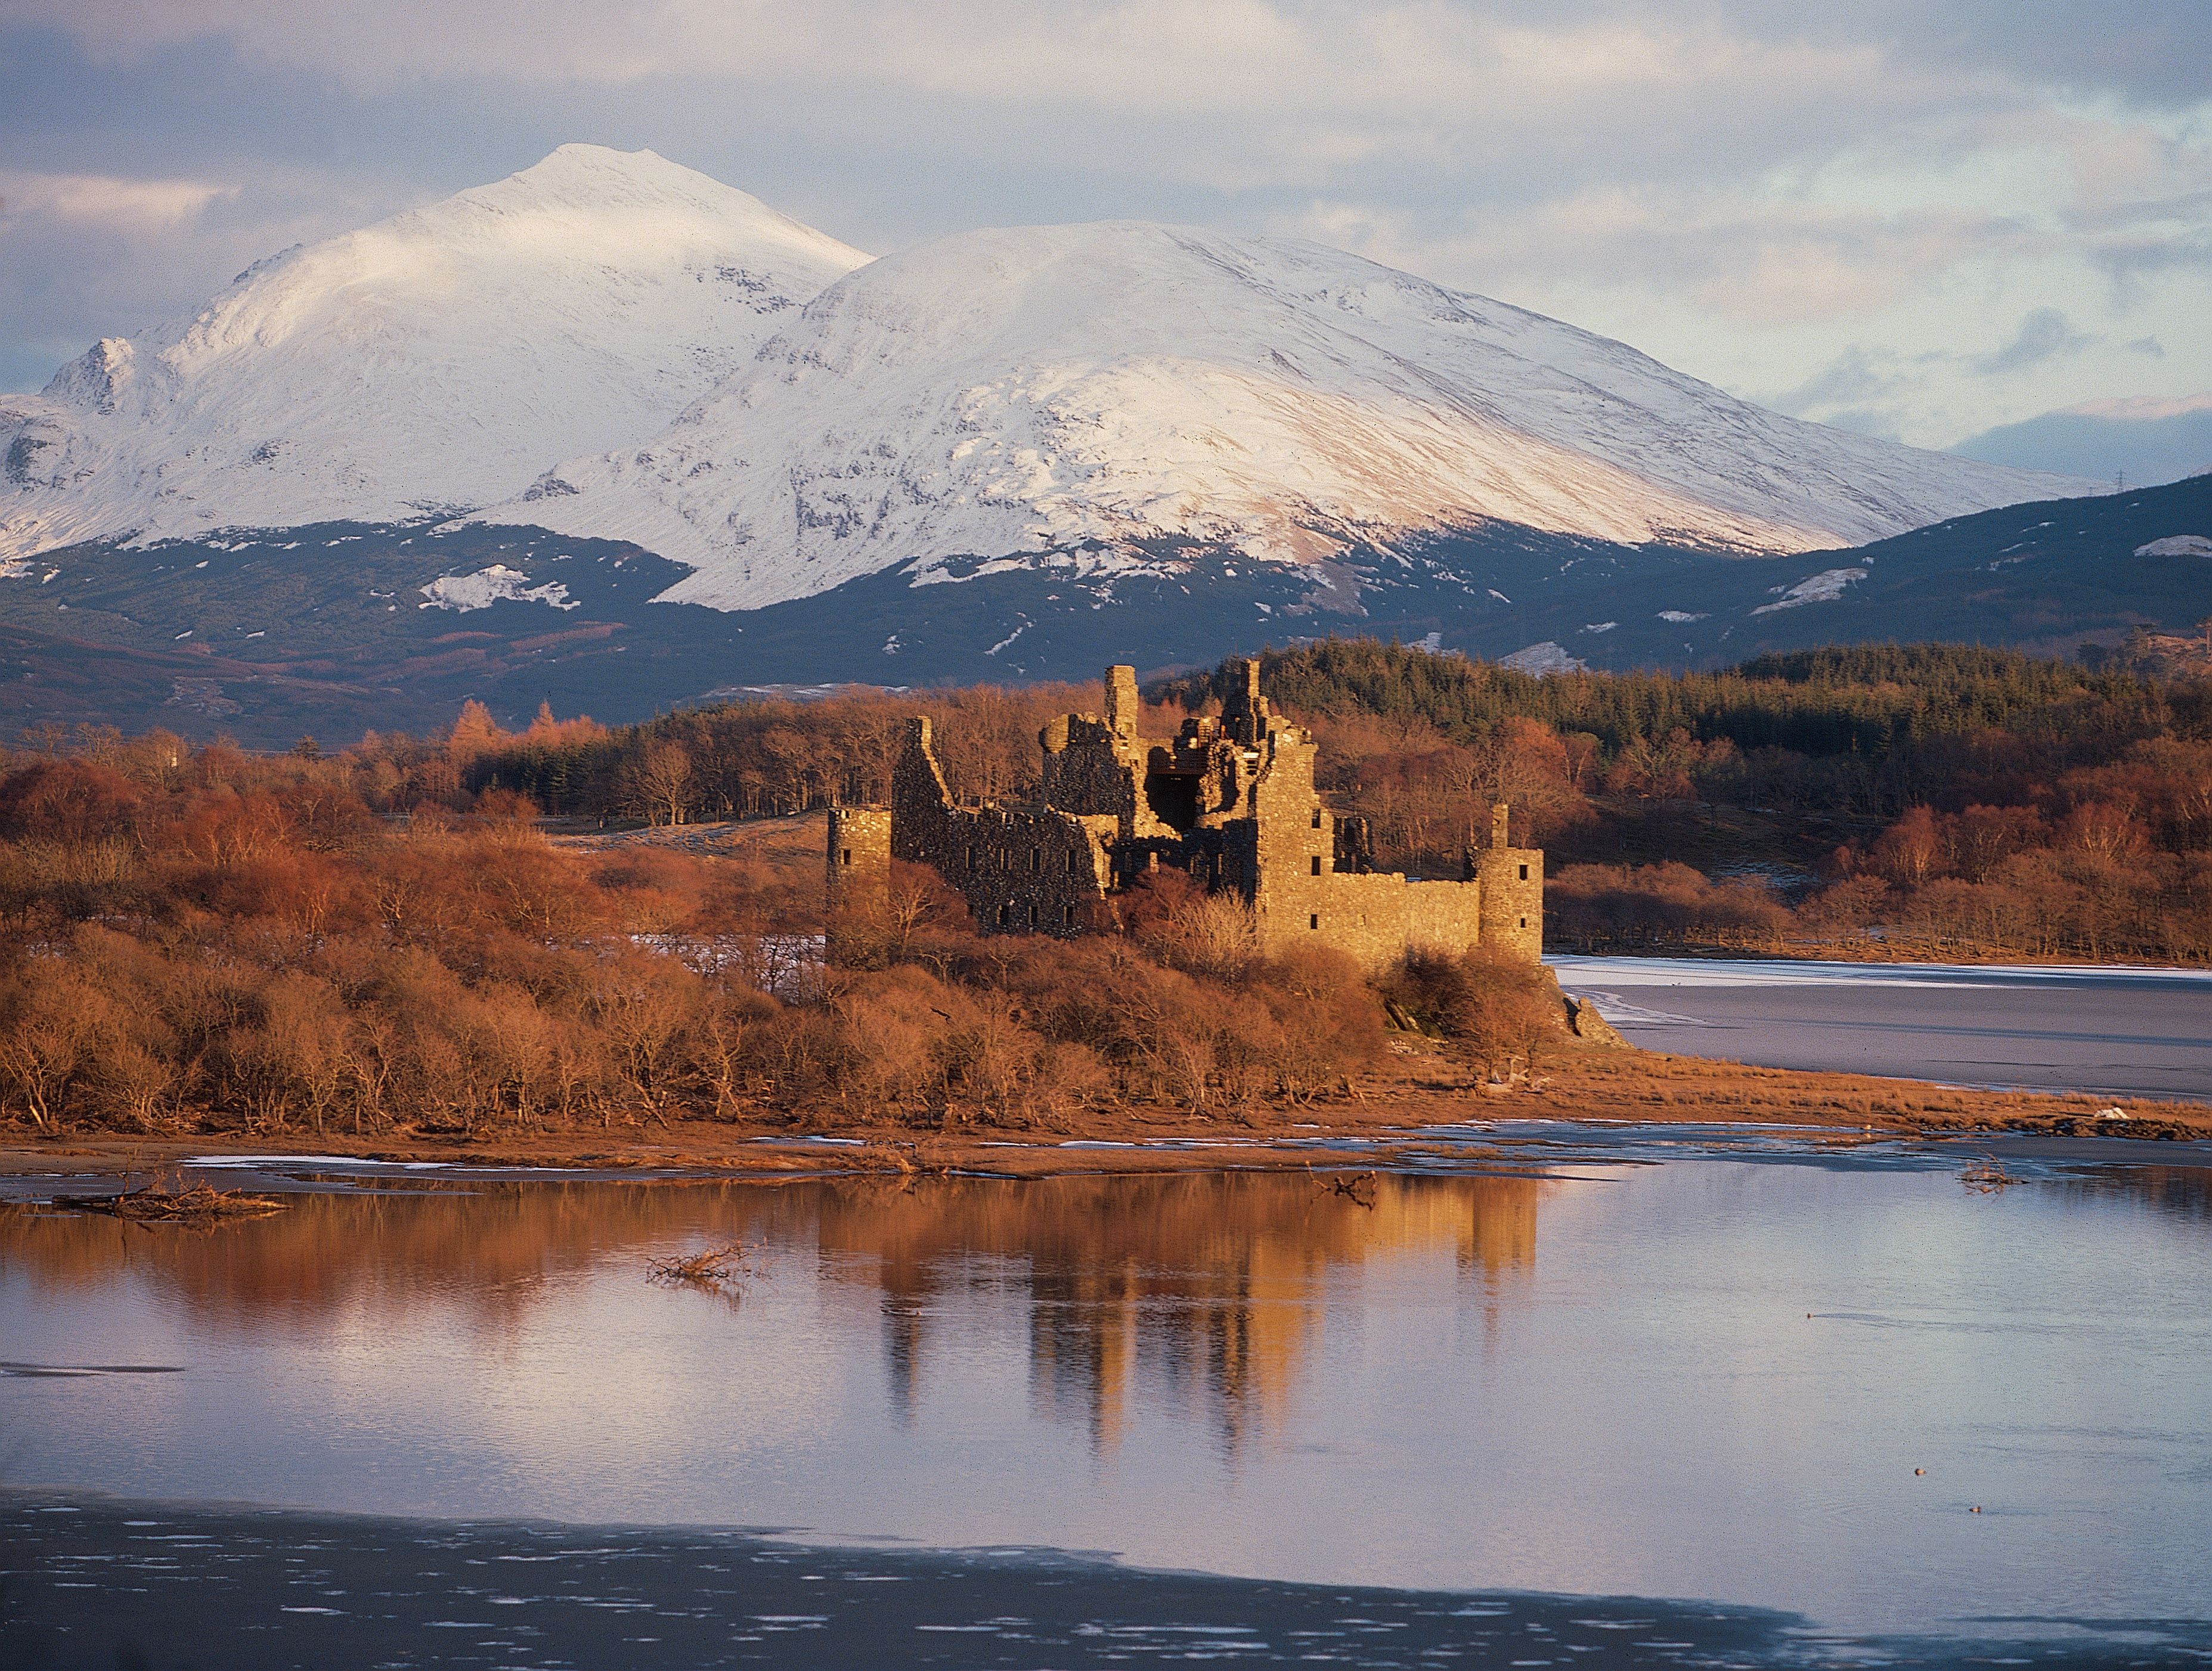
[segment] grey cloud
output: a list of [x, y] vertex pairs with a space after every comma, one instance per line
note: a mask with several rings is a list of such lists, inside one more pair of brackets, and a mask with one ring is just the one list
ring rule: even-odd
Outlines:
[[1990, 376], [2002, 375], [2078, 351], [2102, 341], [2100, 337], [2075, 331], [2065, 313], [2053, 307], [2041, 307], [2027, 315], [2017, 335], [2008, 344], [1990, 354], [1972, 357], [1968, 362], [1976, 372]]
[[[658, 149], [866, 249], [886, 250], [971, 226], [1132, 216], [1249, 229], [1307, 224], [1318, 206], [1350, 205], [1376, 231], [1323, 234], [1456, 285], [1539, 299], [1577, 286], [1637, 291], [1648, 312], [1743, 325], [1825, 325], [1888, 307], [1966, 263], [2006, 255], [2098, 257], [2117, 287], [2153, 288], [2160, 273], [2206, 258], [2201, 173], [2114, 187], [2136, 197], [2066, 220], [2013, 219], [1926, 188], [1947, 162], [2079, 129], [2050, 88], [2098, 88], [2123, 106], [2212, 86], [2197, 1], [2049, 0], [2029, 21], [1991, 0], [1934, 7], [1896, 0], [551, 0], [519, 34], [508, 0], [394, 0], [386, 9], [298, 9], [291, 0], [5, 0], [8, 16], [46, 26], [0, 30], [0, 167], [219, 179], [240, 188], [190, 224], [125, 238], [56, 222], [0, 246], [0, 380], [21, 381], [20, 362], [192, 305], [254, 258], [526, 167], [567, 139]], [[1929, 384], [1870, 360], [1855, 392], [1841, 361], [1784, 398], [1893, 428]], [[1905, 179], [1912, 190], [1839, 204], [1790, 190], [1837, 163]]]
[[[1885, 368], [1893, 357], [1855, 343], [1804, 382], [1766, 400], [1765, 404], [1780, 411], [1795, 416], [1821, 415], [1821, 420], [1875, 434], [1886, 433], [1875, 424], [1894, 424], [1894, 413], [1877, 412], [1871, 403], [1882, 397], [1893, 397], [1912, 386], [1915, 380]], [[1843, 423], [1845, 416], [1859, 421]]]
[[2166, 355], [2164, 347], [2155, 337], [2146, 337], [2129, 341], [2124, 346], [2130, 350], [2156, 358], [2162, 358]]
[[2212, 269], [2212, 233], [2198, 232], [2193, 235], [2166, 240], [2146, 239], [2106, 242], [2091, 249], [2090, 258], [2124, 294], [2136, 278], [2176, 270]]
[[[1243, 61], [1261, 82], [1273, 54], [1300, 33], [1329, 42], [1349, 81], [1395, 36], [1423, 33], [1443, 43], [1510, 29], [1524, 35], [1591, 26], [1640, 27], [1662, 40], [1705, 36], [1793, 47], [1873, 51], [1891, 77], [1921, 72], [2005, 79], [2142, 102], [2184, 106], [2201, 101], [2212, 83], [2212, 37], [2197, 0], [1827, 0], [1815, 7], [1797, 0], [1462, 0], [1448, 4], [1351, 3], [1349, 0], [1211, 0], [1101, 7], [1078, 0], [971, 0], [957, 9], [917, 0], [821, 0], [812, 6], [728, 3], [726, 0], [542, 0], [528, 32], [517, 31], [509, 0], [396, 1], [385, 8], [298, 8], [287, 0], [197, 0], [186, 6], [139, 0], [11, 0], [15, 16], [70, 30], [110, 55], [222, 33], [276, 59], [338, 69], [355, 77], [490, 70], [560, 85], [629, 78], [695, 62], [710, 74], [775, 66], [784, 41], [832, 70], [896, 80], [899, 67], [940, 87], [1036, 53], [1038, 42], [1056, 38], [1076, 57], [1102, 66], [1124, 57], [1158, 88], [1189, 77], [1222, 86], [1223, 64]], [[1407, 76], [1415, 84], [1448, 68], [1432, 54]], [[1036, 91], [1050, 100], [1073, 90], [1049, 82]], [[947, 39], [963, 43], [957, 55], [936, 50]]]
[[[1891, 64], [1996, 72], [2043, 86], [2116, 97], [2130, 103], [2181, 108], [2203, 102], [2212, 84], [2212, 36], [2201, 0], [2042, 0], [2026, 9], [2016, 0], [1829, 0], [1814, 6], [1796, 0], [1713, 0], [1707, 5], [1658, 0], [1632, 9], [1649, 17], [1675, 21], [1705, 15], [1763, 39], [1878, 44]], [[1552, 0], [1528, 0], [1516, 9], [1532, 18], [1558, 15]], [[1618, 13], [1623, 7], [1604, 0], [1585, 11]]]

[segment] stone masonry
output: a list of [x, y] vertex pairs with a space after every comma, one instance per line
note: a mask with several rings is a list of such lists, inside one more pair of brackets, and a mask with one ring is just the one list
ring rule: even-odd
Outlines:
[[1427, 882], [1373, 871], [1366, 821], [1332, 811], [1314, 787], [1316, 746], [1304, 731], [1273, 715], [1259, 690], [1259, 663], [1246, 662], [1244, 688], [1218, 717], [1188, 719], [1170, 743], [1139, 737], [1139, 702], [1132, 667], [1107, 670], [1105, 714], [1067, 714], [1044, 727], [1039, 798], [1032, 804], [960, 807], [948, 791], [933, 750], [929, 720], [912, 718], [894, 771], [890, 808], [836, 808], [829, 822], [829, 884], [832, 907], [887, 882], [892, 860], [929, 865], [966, 897], [981, 932], [1080, 934], [1093, 927], [1108, 897], [1156, 868], [1182, 869], [1210, 893], [1234, 895], [1249, 907], [1266, 952], [1314, 940], [1341, 948], [1372, 970], [1421, 947], [1456, 953], [1482, 944], [1534, 963], [1541, 958], [1542, 852], [1509, 846], [1505, 806], [1494, 807], [1490, 846], [1468, 853], [1462, 880]]

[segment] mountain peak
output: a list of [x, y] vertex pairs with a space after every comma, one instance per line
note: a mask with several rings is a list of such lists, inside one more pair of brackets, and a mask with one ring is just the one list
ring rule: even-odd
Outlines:
[[284, 526], [337, 519], [388, 520], [495, 502], [519, 491], [554, 460], [650, 434], [746, 360], [802, 305], [866, 256], [737, 190], [653, 154], [569, 144], [519, 174], [257, 263], [203, 307], [131, 339], [107, 338], [58, 373], [40, 400], [12, 404], [0, 421], [0, 449], [12, 462], [0, 513], [0, 559], [76, 539], [197, 535], [221, 526]]

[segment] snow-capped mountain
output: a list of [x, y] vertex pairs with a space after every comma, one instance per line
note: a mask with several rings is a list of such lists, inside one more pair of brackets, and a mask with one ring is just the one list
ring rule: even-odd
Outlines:
[[0, 396], [0, 561], [80, 540], [199, 536], [216, 528], [289, 526], [339, 519], [376, 522], [482, 506], [514, 495], [557, 458], [611, 447], [653, 432], [753, 355], [805, 302], [867, 257], [732, 188], [655, 155], [568, 144], [526, 172], [353, 233], [258, 262], [199, 312], [132, 338], [106, 337], [57, 375], [40, 398]]
[[1202, 541], [1267, 563], [1309, 564], [1414, 534], [1502, 523], [1608, 541], [1758, 553], [1847, 546], [1988, 507], [2087, 490], [2087, 484], [1930, 453], [1780, 416], [1672, 370], [1620, 343], [1311, 243], [1120, 222], [979, 232], [938, 241], [860, 267], [787, 319], [756, 359], [647, 441], [565, 462], [483, 520], [632, 541], [695, 570], [665, 597], [726, 610], [752, 610], [906, 564], [915, 583], [1039, 566], [1091, 574], [1158, 567], [1161, 537]]

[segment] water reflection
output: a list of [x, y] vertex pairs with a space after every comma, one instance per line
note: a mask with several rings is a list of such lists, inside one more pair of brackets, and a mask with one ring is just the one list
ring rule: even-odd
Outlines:
[[2148, 1210], [2185, 1223], [2212, 1235], [2212, 1168], [2197, 1166], [2148, 1165], [2111, 1165], [2093, 1167], [2045, 1182], [2040, 1187], [2064, 1199], [2134, 1201]]
[[1375, 1178], [1354, 1197], [1322, 1185], [1252, 1175], [1064, 1179], [1017, 1187], [975, 1179], [899, 1192], [862, 1186], [837, 1190], [823, 1206], [812, 1229], [824, 1254], [864, 1269], [881, 1291], [890, 1409], [911, 1422], [936, 1321], [952, 1296], [977, 1286], [1018, 1285], [1027, 1299], [1030, 1400], [1040, 1414], [1084, 1422], [1097, 1449], [1118, 1443], [1142, 1386], [1202, 1413], [1225, 1447], [1235, 1450], [1252, 1433], [1277, 1428], [1322, 1318], [1322, 1280], [1332, 1269], [1412, 1255], [1449, 1255], [1459, 1273], [1476, 1273], [1486, 1289], [1534, 1266], [1538, 1201], [1552, 1184], [1528, 1178]]
[[811, 1261], [824, 1281], [874, 1291], [881, 1322], [886, 1407], [894, 1422], [911, 1426], [931, 1364], [958, 1348], [939, 1339], [949, 1318], [977, 1297], [1025, 1311], [1030, 1409], [1041, 1419], [1082, 1426], [1094, 1450], [1113, 1450], [1140, 1405], [1158, 1401], [1204, 1423], [1227, 1452], [1281, 1427], [1322, 1323], [1328, 1280], [1382, 1261], [1443, 1260], [1488, 1304], [1534, 1269], [1539, 1203], [1557, 1184], [1541, 1179], [1376, 1176], [1352, 1195], [1305, 1178], [1233, 1174], [1030, 1181], [955, 1179], [916, 1185], [870, 1178], [783, 1183], [497, 1184], [458, 1190], [296, 1194], [283, 1214], [199, 1232], [18, 1208], [0, 1209], [0, 1262], [47, 1290], [93, 1294], [132, 1275], [216, 1334], [337, 1334], [445, 1309], [487, 1344], [513, 1336], [529, 1313], [594, 1269], [642, 1261], [687, 1239], [762, 1243], [770, 1273]]
[[[306, 1195], [284, 1214], [204, 1235], [35, 1212], [0, 1214], [0, 1356], [26, 1364], [175, 1366], [174, 1374], [0, 1375], [0, 1461], [14, 1483], [408, 1516], [805, 1528], [824, 1538], [902, 1538], [939, 1550], [1009, 1544], [1122, 1552], [1135, 1565], [1317, 1583], [1711, 1598], [1797, 1610], [1851, 1629], [2052, 1610], [2106, 1618], [2212, 1617], [2212, 1337], [2202, 1326], [2208, 1217], [2203, 1168], [2165, 1166], [1968, 1192], [1949, 1169], [1708, 1160], [1577, 1168], [1574, 1178], [1382, 1177], [1363, 1203], [1299, 1175], [1053, 1180], [486, 1186], [474, 1193]], [[647, 1261], [740, 1243], [761, 1246], [769, 1273], [734, 1304], [648, 1283]]]

